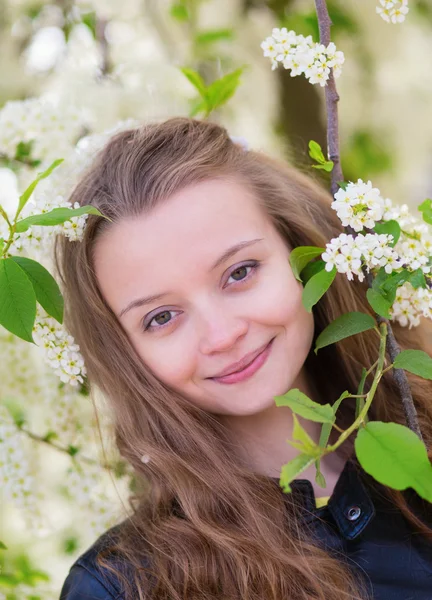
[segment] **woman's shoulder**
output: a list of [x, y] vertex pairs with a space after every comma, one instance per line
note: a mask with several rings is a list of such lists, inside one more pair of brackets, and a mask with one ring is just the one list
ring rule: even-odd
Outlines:
[[73, 563], [63, 584], [59, 600], [123, 600], [122, 587], [120, 580], [110, 569], [100, 566], [97, 561], [97, 555], [102, 554], [112, 568], [124, 575], [129, 581], [133, 581], [133, 576], [127, 572], [131, 568], [112, 548], [115, 544], [117, 537], [125, 522], [122, 522], [106, 531], [83, 553]]

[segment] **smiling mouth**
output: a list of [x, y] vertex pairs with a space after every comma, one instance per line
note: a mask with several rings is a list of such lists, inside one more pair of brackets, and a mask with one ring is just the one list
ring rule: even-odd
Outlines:
[[261, 368], [265, 363], [272, 350], [273, 342], [275, 338], [272, 339], [250, 362], [242, 367], [242, 368], [224, 375], [210, 378], [212, 380], [218, 383], [229, 384], [237, 383], [245, 380], [249, 378]]

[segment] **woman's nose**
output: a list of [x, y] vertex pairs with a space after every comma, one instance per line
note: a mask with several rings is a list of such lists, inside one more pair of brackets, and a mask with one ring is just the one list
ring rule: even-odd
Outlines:
[[213, 309], [211, 313], [202, 318], [201, 323], [201, 330], [200, 349], [203, 354], [211, 354], [214, 352], [218, 352], [227, 350], [234, 346], [239, 339], [245, 335], [248, 329], [247, 320], [236, 315], [233, 315], [221, 309]]

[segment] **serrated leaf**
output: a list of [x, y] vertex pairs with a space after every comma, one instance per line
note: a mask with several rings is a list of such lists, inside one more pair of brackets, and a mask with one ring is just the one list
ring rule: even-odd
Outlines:
[[318, 247], [312, 246], [300, 246], [293, 249], [290, 254], [289, 259], [292, 270], [294, 275], [297, 280], [301, 282], [300, 274], [307, 264], [315, 258], [320, 255], [325, 251], [325, 248]]
[[326, 485], [326, 481], [323, 475], [320, 470], [320, 466], [316, 464], [316, 472], [315, 481], [320, 487], [324, 488], [328, 487]]
[[240, 78], [244, 71], [243, 67], [232, 72], [213, 82], [207, 89], [207, 95], [209, 106], [209, 110], [212, 111], [226, 103], [234, 94], [240, 83]]
[[36, 314], [36, 296], [31, 282], [26, 274], [20, 266], [11, 258], [0, 259], [0, 325], [18, 337], [28, 342], [35, 343], [32, 337], [32, 330], [34, 325]]
[[338, 181], [337, 183], [339, 187], [345, 191], [346, 191], [349, 182], [342, 181]]
[[316, 340], [315, 355], [319, 349], [365, 331], [372, 329], [376, 326], [376, 322], [370, 315], [359, 312], [351, 312], [342, 315], [329, 324], [321, 333]]
[[296, 415], [293, 412], [293, 431], [292, 436], [293, 440], [297, 440], [298, 443], [288, 440], [287, 441], [289, 444], [298, 449], [303, 453], [307, 454], [311, 456], [315, 457], [320, 454], [320, 449], [307, 432], [301, 425]]
[[391, 220], [381, 223], [377, 223], [373, 229], [376, 233], [381, 234], [393, 235], [393, 241], [389, 245], [392, 247], [394, 247], [399, 239], [401, 232], [401, 228], [399, 224], [396, 220]]
[[25, 231], [30, 227], [35, 225], [42, 226], [51, 226], [64, 223], [74, 217], [80, 216], [84, 214], [91, 214], [105, 217], [97, 208], [89, 205], [75, 209], [64, 207], [56, 208], [48, 212], [30, 216], [16, 223], [16, 233], [21, 233]]
[[422, 216], [424, 221], [429, 224], [432, 224], [432, 200], [430, 199], [426, 199], [425, 201], [418, 206], [418, 210], [422, 212]]
[[390, 313], [391, 303], [381, 294], [376, 290], [372, 288], [369, 288], [366, 293], [367, 299], [370, 305], [377, 314], [385, 318], [390, 318]]
[[338, 399], [334, 403], [331, 408], [332, 408], [333, 416], [331, 422], [324, 423], [321, 429], [319, 444], [320, 447], [325, 448], [329, 440], [330, 435], [332, 426], [336, 419], [336, 414], [339, 407], [342, 401], [346, 398], [350, 396], [350, 394], [348, 391], [344, 391]]
[[297, 388], [289, 390], [285, 395], [273, 397], [277, 406], [289, 406], [293, 412], [307, 419], [317, 422], [325, 423], [326, 422], [332, 422], [333, 418], [333, 408], [328, 404], [322, 405], [313, 401]]
[[173, 4], [170, 9], [170, 15], [175, 19], [181, 22], [187, 21], [189, 18], [189, 14], [187, 8], [183, 3], [179, 2]]
[[321, 164], [325, 163], [326, 159], [324, 155], [321, 147], [318, 143], [313, 140], [310, 140], [308, 145], [309, 147], [309, 154], [312, 159]]
[[416, 289], [421, 288], [419, 287], [426, 289], [427, 287], [425, 276], [421, 268], [420, 268], [415, 271], [411, 273], [408, 280], [411, 285]]
[[323, 162], [325, 163], [314, 165], [312, 165], [312, 169], [313, 168], [324, 170], [327, 172], [331, 172], [333, 169], [334, 165], [333, 161], [329, 161], [331, 160], [327, 161]]
[[302, 302], [307, 311], [311, 312], [313, 307], [327, 291], [331, 285], [337, 273], [336, 268], [333, 268], [330, 272], [324, 269], [309, 279], [304, 288], [302, 296]]
[[39, 263], [31, 259], [19, 256], [10, 257], [23, 269], [30, 280], [33, 286], [37, 301], [45, 310], [51, 316], [56, 319], [59, 323], [63, 322], [64, 301], [59, 287], [56, 281], [46, 268]]
[[207, 88], [205, 83], [200, 74], [192, 69], [185, 67], [179, 68], [189, 81], [195, 88], [203, 99], [207, 101]]
[[220, 41], [228, 41], [234, 39], [234, 33], [232, 29], [211, 29], [213, 30], [202, 31], [196, 34], [195, 38], [195, 42], [200, 45], [208, 45]]
[[325, 269], [326, 262], [321, 259], [308, 263], [305, 268], [301, 272], [301, 280], [304, 286], [308, 282], [310, 278], [319, 272]]
[[386, 298], [389, 302], [393, 303], [396, 294], [397, 288], [402, 285], [411, 278], [412, 274], [407, 269], [403, 269], [402, 271], [390, 274], [386, 274], [386, 276], [381, 275], [381, 281], [379, 285], [379, 290], [375, 285], [372, 287], [381, 293], [386, 296]]
[[36, 178], [27, 188], [19, 198], [19, 203], [16, 215], [16, 219], [20, 213], [23, 208], [26, 204], [39, 182], [50, 175], [56, 167], [62, 163], [64, 159], [58, 159], [53, 162], [46, 170], [38, 174]]
[[306, 469], [313, 463], [315, 459], [308, 455], [303, 454], [299, 454], [293, 459], [284, 465], [282, 466], [280, 480], [279, 482], [284, 492], [288, 493], [292, 491], [289, 483], [295, 479], [298, 475]]
[[363, 427], [359, 431], [355, 441], [355, 449], [357, 457], [363, 469], [382, 484], [398, 490], [403, 490], [409, 487], [413, 488], [421, 497], [432, 503], [432, 466], [428, 458], [426, 447], [416, 434], [408, 428], [397, 423], [387, 423], [376, 421], [370, 421]]
[[425, 379], [432, 380], [432, 358], [425, 352], [421, 350], [416, 350], [410, 349], [401, 351], [397, 356], [393, 364], [394, 368], [404, 369]]

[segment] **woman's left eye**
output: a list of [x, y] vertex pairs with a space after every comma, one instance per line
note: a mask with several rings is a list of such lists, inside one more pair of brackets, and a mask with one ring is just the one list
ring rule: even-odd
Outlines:
[[[261, 265], [260, 261], [249, 261], [249, 262], [238, 266], [233, 270], [231, 272], [227, 281], [232, 277], [236, 283], [240, 284], [251, 279]], [[145, 318], [143, 321], [141, 326], [143, 331], [147, 331], [149, 332], [163, 329], [165, 327], [170, 325], [175, 319], [170, 317], [170, 313], [180, 311], [165, 310], [154, 315], [145, 325]], [[157, 319], [162, 318], [163, 323], [158, 323]], [[157, 324], [152, 325], [153, 321]], [[232, 286], [232, 283], [228, 284]]]
[[259, 267], [259, 261], [252, 261], [248, 263], [241, 265], [237, 267], [231, 272], [229, 277], [227, 283], [232, 276], [235, 282], [243, 282], [250, 279]]

